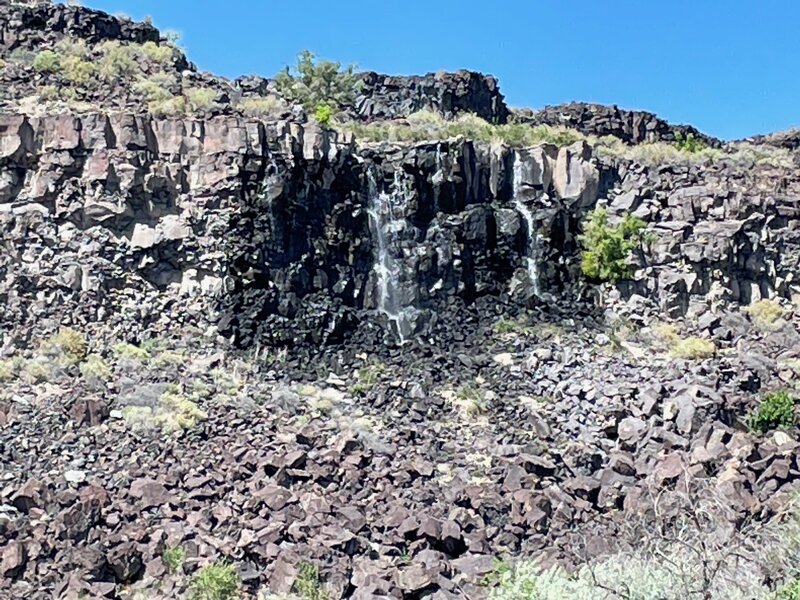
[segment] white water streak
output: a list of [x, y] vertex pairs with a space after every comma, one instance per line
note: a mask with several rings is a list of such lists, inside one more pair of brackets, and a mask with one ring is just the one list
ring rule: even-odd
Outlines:
[[521, 199], [521, 191], [524, 179], [524, 164], [520, 159], [519, 154], [514, 152], [513, 177], [513, 196], [515, 207], [523, 218], [526, 224], [526, 265], [530, 287], [529, 291], [536, 297], [540, 297], [541, 293], [540, 286], [539, 266], [536, 254], [536, 229], [533, 214], [529, 208]]
[[395, 333], [402, 344], [414, 333], [417, 309], [405, 301], [403, 293], [403, 278], [405, 274], [405, 266], [401, 250], [397, 250], [397, 242], [402, 240], [403, 232], [407, 230], [409, 225], [402, 216], [408, 204], [410, 192], [397, 173], [391, 191], [380, 192], [373, 172], [368, 170], [369, 196], [368, 212], [371, 230], [374, 237], [375, 262], [373, 268], [376, 275], [378, 310], [387, 316], [390, 322], [394, 324]]

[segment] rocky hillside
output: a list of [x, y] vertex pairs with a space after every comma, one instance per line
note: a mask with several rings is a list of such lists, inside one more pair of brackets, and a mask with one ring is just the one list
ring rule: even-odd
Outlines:
[[[800, 473], [794, 403], [800, 394], [800, 156], [792, 132], [727, 143], [644, 112], [588, 104], [509, 110], [494, 78], [466, 71], [410, 77], [360, 73], [358, 91], [330, 123], [320, 124], [273, 80], [251, 75], [232, 81], [196, 70], [173, 39], [152, 27], [77, 6], [13, 1], [0, 6], [0, 534], [0, 598], [349, 598], [504, 598], [509, 564], [561, 565], [575, 586], [587, 570], [657, 554], [652, 531], [630, 527], [640, 516], [663, 532], [690, 531], [708, 548], [713, 537], [718, 570], [656, 598], [765, 598], [799, 574], [738, 546], [791, 553], [763, 533], [782, 525]], [[606, 232], [619, 223], [642, 223], [619, 277], [586, 278], [587, 233], [602, 213]], [[712, 520], [681, 521], [701, 492], [716, 502]], [[617, 577], [586, 594], [594, 599], [631, 585]], [[210, 583], [228, 579], [231, 593], [210, 596]], [[663, 507], [656, 498], [675, 493], [683, 500]]]

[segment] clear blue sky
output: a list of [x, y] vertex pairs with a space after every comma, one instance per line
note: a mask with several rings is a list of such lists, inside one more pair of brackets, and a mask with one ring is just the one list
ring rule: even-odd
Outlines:
[[150, 14], [158, 27], [180, 30], [190, 59], [201, 69], [232, 77], [252, 73], [270, 76], [306, 48], [325, 58], [357, 63], [360, 68], [395, 74], [413, 74], [466, 68], [496, 75], [509, 105], [537, 107], [575, 100], [590, 101], [648, 110], [674, 122], [691, 123], [706, 132], [727, 139], [800, 126], [800, 0], [482, 0], [230, 0], [85, 0], [86, 5], [113, 13], [122, 12], [138, 19]]

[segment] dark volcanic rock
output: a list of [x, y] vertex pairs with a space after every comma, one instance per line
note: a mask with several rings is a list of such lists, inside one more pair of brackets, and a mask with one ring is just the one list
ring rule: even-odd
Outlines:
[[698, 140], [712, 147], [719, 147], [722, 143], [717, 139], [702, 133], [692, 126], [684, 125], [672, 125], [649, 112], [625, 110], [617, 107], [578, 102], [546, 107], [536, 111], [520, 111], [514, 116], [521, 122], [574, 129], [586, 134], [600, 137], [605, 136], [613, 136], [631, 144], [648, 143], [660, 141], [672, 142], [682, 136], [692, 135]]
[[407, 116], [422, 109], [440, 113], [448, 119], [466, 113], [476, 114], [490, 123], [505, 123], [510, 114], [495, 78], [470, 71], [459, 71], [454, 73], [439, 73], [422, 76], [397, 76], [383, 75], [372, 72], [362, 74], [363, 90], [356, 102], [355, 111], [359, 118], [366, 120], [393, 119]]
[[[231, 82], [195, 71], [176, 50], [163, 67], [179, 94], [185, 85], [208, 85], [220, 100], [212, 111], [178, 117], [147, 115], [129, 80], [89, 90], [94, 108], [34, 116], [10, 108], [35, 85], [60, 83], [56, 74], [35, 78], [23, 59], [1, 73], [0, 145], [0, 598], [185, 597], [195, 572], [217, 560], [237, 565], [244, 599], [262, 592], [285, 593], [318, 577], [332, 598], [479, 598], [497, 557], [533, 556], [575, 567], [585, 550], [592, 556], [621, 549], [626, 522], [651, 508], [649, 493], [702, 481], [720, 493], [738, 523], [771, 517], [799, 485], [797, 429], [754, 434], [746, 425], [764, 394], [799, 383], [800, 178], [787, 162], [750, 159], [721, 146], [717, 155], [653, 160], [595, 149], [587, 142], [519, 148], [458, 138], [407, 143], [361, 143], [350, 134], [312, 124], [297, 106], [265, 120], [241, 116], [232, 108], [240, 95], [270, 95], [275, 83], [255, 76]], [[430, 109], [450, 118], [469, 112], [499, 125], [511, 118], [493, 77], [466, 72], [397, 78], [370, 73], [350, 118], [376, 122]], [[78, 7], [15, 2], [0, 5], [0, 47], [4, 55], [51, 47], [66, 35], [88, 41], [163, 42], [155, 29]], [[581, 236], [588, 212], [605, 206], [613, 223], [630, 212], [647, 222], [647, 238], [630, 258], [632, 279], [596, 286], [581, 276]], [[578, 104], [513, 115], [519, 121], [566, 126], [638, 145], [692, 133], [716, 148], [719, 142], [638, 111]], [[673, 344], [694, 336], [714, 345], [712, 355], [676, 359]], [[59, 332], [79, 345], [79, 360], [52, 334]], [[764, 299], [768, 319], [740, 306]], [[790, 156], [794, 146], [789, 136], [771, 140]]]

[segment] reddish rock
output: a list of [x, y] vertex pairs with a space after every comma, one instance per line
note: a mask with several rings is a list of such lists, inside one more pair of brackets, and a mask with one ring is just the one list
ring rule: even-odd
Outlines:
[[163, 484], [149, 478], [141, 478], [132, 482], [128, 493], [134, 498], [139, 499], [141, 508], [148, 508], [162, 505], [172, 501], [172, 497]]
[[0, 559], [0, 575], [9, 578], [14, 579], [20, 576], [24, 570], [27, 559], [27, 553], [24, 545], [16, 540], [8, 543], [2, 552]]

